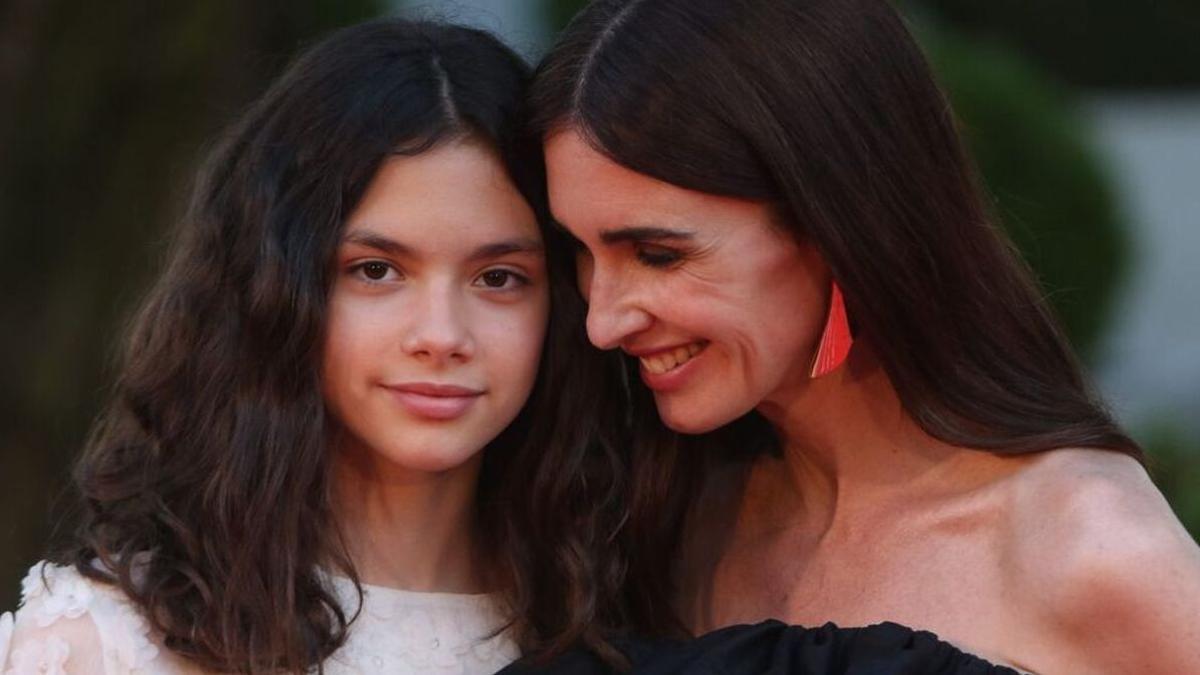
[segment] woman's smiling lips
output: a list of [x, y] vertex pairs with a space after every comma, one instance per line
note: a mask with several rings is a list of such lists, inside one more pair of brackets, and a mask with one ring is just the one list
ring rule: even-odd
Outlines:
[[480, 396], [486, 393], [482, 390], [454, 385], [424, 382], [411, 382], [405, 383], [384, 385], [384, 388], [391, 392], [406, 410], [415, 416], [433, 420], [450, 420], [462, 416]]
[[642, 349], [626, 349], [627, 353], [637, 357], [640, 364], [640, 375], [647, 386], [657, 392], [665, 392], [680, 388], [692, 370], [697, 356], [701, 354], [709, 344], [704, 340], [664, 348]]

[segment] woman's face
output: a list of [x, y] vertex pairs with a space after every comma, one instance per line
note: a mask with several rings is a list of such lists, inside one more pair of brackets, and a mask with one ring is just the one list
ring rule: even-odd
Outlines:
[[347, 221], [337, 255], [323, 358], [323, 387], [326, 404], [344, 429], [346, 441], [403, 469], [427, 472], [448, 470], [465, 463], [499, 434], [518, 414], [534, 384], [548, 316], [549, 296], [542, 241], [535, 217], [494, 153], [470, 141], [444, 145], [415, 156], [396, 156], [385, 161]]
[[580, 241], [579, 284], [589, 303], [587, 326], [590, 339], [600, 349], [620, 348], [639, 359], [642, 379], [653, 391], [662, 421], [677, 431], [700, 434], [725, 424], [805, 381], [822, 325], [830, 274], [814, 248], [798, 244], [777, 222], [770, 208], [760, 203], [687, 190], [626, 169], [591, 148], [579, 134], [569, 130], [552, 135], [545, 145], [550, 199], [555, 218]]

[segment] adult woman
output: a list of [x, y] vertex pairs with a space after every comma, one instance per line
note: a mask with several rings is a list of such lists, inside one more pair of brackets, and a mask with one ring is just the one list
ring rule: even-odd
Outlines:
[[538, 71], [534, 86], [535, 125], [544, 138], [552, 213], [581, 243], [580, 285], [589, 301], [588, 331], [593, 344], [634, 356], [663, 423], [680, 433], [699, 434], [733, 423], [770, 425], [743, 443], [767, 451], [715, 467], [689, 497], [700, 461], [674, 445], [643, 461], [675, 483], [635, 495], [641, 516], [674, 523], [682, 503], [691, 524], [682, 539], [635, 521], [651, 550], [684, 552], [675, 605], [692, 632], [774, 617], [801, 624], [863, 625], [889, 620], [925, 629], [988, 659], [1042, 672], [1200, 672], [1193, 613], [1200, 604], [1200, 554], [1142, 470], [1140, 451], [1099, 406], [1030, 276], [989, 217], [943, 97], [900, 19], [884, 0], [598, 0], [577, 17]]
[[[556, 485], [576, 499], [592, 488], [574, 484], [571, 460], [588, 450], [592, 404], [575, 378], [583, 365], [582, 309], [567, 264], [547, 263], [543, 252], [562, 236], [544, 230], [544, 187], [538, 146], [523, 139], [516, 116], [528, 70], [511, 51], [483, 32], [450, 26], [387, 19], [342, 30], [305, 53], [234, 126], [210, 156], [167, 268], [136, 320], [115, 399], [98, 426], [77, 473], [87, 510], [77, 536], [56, 564], [38, 564], [25, 581], [23, 610], [0, 620], [0, 670], [7, 672], [168, 672], [217, 671], [492, 672], [526, 649], [591, 635], [585, 623], [606, 607], [575, 564], [512, 526], [513, 515], [538, 506], [518, 492], [545, 475], [530, 458], [552, 458]], [[537, 535], [567, 547], [588, 545], [588, 513], [551, 503]]]

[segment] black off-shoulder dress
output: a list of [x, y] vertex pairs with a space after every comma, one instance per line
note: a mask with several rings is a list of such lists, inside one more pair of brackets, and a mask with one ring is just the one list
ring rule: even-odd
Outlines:
[[[859, 628], [840, 628], [831, 623], [817, 628], [803, 628], [772, 620], [753, 625], [739, 625], [718, 630], [689, 641], [614, 640], [614, 644], [633, 664], [632, 675], [663, 675], [681, 673], [692, 675], [1021, 675], [1013, 669], [992, 664], [942, 641], [930, 632], [913, 630], [894, 623], [885, 623]], [[512, 664], [496, 675], [603, 675], [616, 672], [590, 653], [578, 649], [552, 662], [538, 666], [521, 662]]]

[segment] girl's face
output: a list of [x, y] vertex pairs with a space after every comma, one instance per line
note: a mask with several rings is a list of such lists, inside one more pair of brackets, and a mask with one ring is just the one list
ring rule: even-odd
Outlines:
[[589, 146], [577, 132], [566, 130], [550, 137], [545, 146], [551, 206], [557, 220], [582, 243], [578, 281], [589, 302], [587, 325], [590, 340], [601, 349], [619, 348], [640, 359], [642, 380], [653, 390], [661, 418], [670, 428], [687, 433], [705, 432], [730, 422], [795, 385], [804, 383], [822, 326], [830, 273], [814, 248], [800, 245], [778, 225], [767, 205], [684, 189], [623, 168]]
[[406, 470], [433, 472], [455, 468], [473, 457], [515, 418], [534, 385], [548, 315], [549, 295], [542, 241], [535, 216], [492, 151], [471, 142], [454, 142], [414, 156], [396, 156], [385, 161], [346, 224], [337, 255], [323, 358], [323, 392], [328, 407], [344, 429], [347, 441]]

